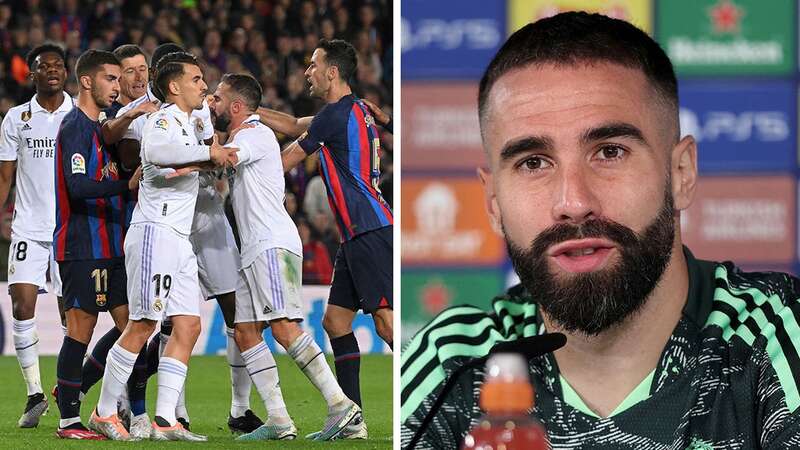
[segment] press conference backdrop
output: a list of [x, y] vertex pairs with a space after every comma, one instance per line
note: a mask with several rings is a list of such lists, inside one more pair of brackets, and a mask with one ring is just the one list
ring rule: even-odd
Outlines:
[[777, 270], [797, 273], [799, 268], [797, 243], [798, 143], [798, 5], [794, 0], [650, 0], [569, 1], [565, 0], [402, 0], [402, 176], [402, 337], [405, 342], [437, 312], [453, 304], [472, 303], [486, 308], [491, 298], [516, 279], [501, 241], [491, 230], [482, 205], [482, 193], [474, 168], [484, 163], [476, 113], [477, 82], [491, 57], [509, 34], [529, 22], [569, 10], [594, 11], [632, 22], [653, 36], [671, 57], [679, 78], [681, 131], [698, 139], [700, 180], [693, 206], [681, 216], [684, 241], [701, 259], [732, 260], [751, 270]]

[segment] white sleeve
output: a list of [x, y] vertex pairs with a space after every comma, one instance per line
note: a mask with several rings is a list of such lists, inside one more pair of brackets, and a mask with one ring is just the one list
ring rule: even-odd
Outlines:
[[277, 141], [272, 133], [270, 137], [262, 130], [256, 129], [245, 129], [238, 132], [234, 138], [233, 142], [225, 145], [225, 147], [235, 147], [239, 149], [237, 156], [238, 160], [236, 166], [249, 164], [257, 161], [263, 158], [268, 154], [268, 150], [273, 143], [277, 146]]
[[214, 129], [211, 117], [210, 109], [207, 102], [204, 101], [202, 109], [193, 111], [193, 115], [200, 119], [203, 126], [201, 138], [202, 140], [206, 140], [212, 138], [214, 134]]
[[171, 118], [165, 114], [154, 114], [145, 124], [142, 137], [142, 150], [143, 160], [159, 166], [181, 165], [196, 162], [208, 161], [210, 157], [210, 147], [206, 145], [185, 145], [178, 137], [182, 128]]
[[0, 130], [0, 161], [12, 161], [17, 160], [17, 155], [19, 143], [18, 128], [13, 124], [12, 114], [18, 111], [9, 111], [4, 118]]
[[123, 139], [129, 139], [134, 140], [141, 143], [143, 135], [143, 131], [144, 127], [147, 122], [147, 115], [141, 115], [132, 121], [129, 126], [126, 130], [122, 138]]

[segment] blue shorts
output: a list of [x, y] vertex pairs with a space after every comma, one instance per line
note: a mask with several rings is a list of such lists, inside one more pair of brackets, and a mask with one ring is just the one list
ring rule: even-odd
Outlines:
[[333, 279], [328, 303], [355, 311], [361, 309], [366, 313], [372, 313], [381, 308], [393, 309], [393, 226], [389, 226], [361, 234], [341, 244], [335, 258]]
[[58, 262], [63, 285], [62, 289], [65, 311], [72, 308], [78, 308], [90, 314], [95, 314], [113, 309], [117, 306], [128, 303], [127, 294], [127, 280], [124, 261], [124, 257], [95, 260], [74, 260]]

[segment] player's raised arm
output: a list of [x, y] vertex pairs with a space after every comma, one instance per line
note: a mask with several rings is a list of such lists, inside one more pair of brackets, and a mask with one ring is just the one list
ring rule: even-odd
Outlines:
[[104, 141], [108, 144], [114, 144], [123, 139], [126, 131], [134, 120], [144, 114], [152, 113], [157, 111], [158, 107], [155, 102], [147, 101], [140, 104], [118, 117], [107, 120], [103, 123], [101, 130]]
[[294, 141], [285, 148], [281, 153], [281, 158], [284, 170], [284, 172], [288, 172], [303, 160], [307, 155], [303, 148], [300, 146], [299, 141]]
[[215, 135], [211, 146], [202, 144], [181, 146], [181, 151], [176, 151], [176, 133], [180, 133], [181, 127], [166, 114], [158, 114], [148, 119], [143, 135], [144, 148], [143, 153], [147, 161], [156, 165], [164, 167], [177, 167], [209, 161], [219, 166], [227, 164], [234, 159], [238, 148], [227, 148], [220, 146]]
[[259, 116], [260, 121], [275, 131], [290, 136], [295, 137], [299, 136], [306, 131], [309, 127], [314, 116], [311, 116], [298, 118], [286, 113], [264, 107], [259, 107], [256, 112]]
[[61, 154], [60, 161], [68, 194], [71, 199], [87, 199], [109, 197], [120, 194], [128, 190], [132, 190], [130, 180], [116, 180], [104, 178], [96, 181], [87, 171], [87, 162], [91, 159], [93, 150], [91, 140], [87, 138], [92, 136], [86, 135], [63, 133], [59, 131], [56, 142], [56, 147]]

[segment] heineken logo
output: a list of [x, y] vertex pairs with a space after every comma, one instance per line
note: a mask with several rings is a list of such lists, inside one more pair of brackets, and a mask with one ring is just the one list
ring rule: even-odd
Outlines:
[[658, 39], [664, 46], [679, 74], [728, 74], [735, 73], [766, 74], [789, 73], [794, 67], [793, 16], [785, 12], [793, 9], [790, 2], [786, 0], [765, 3], [754, 0], [675, 0], [675, 4], [669, 1], [669, 7], [660, 4], [658, 18]]
[[740, 29], [740, 22], [744, 14], [743, 9], [729, 0], [722, 0], [707, 10], [708, 14], [712, 22], [713, 28], [716, 33], [738, 33]]

